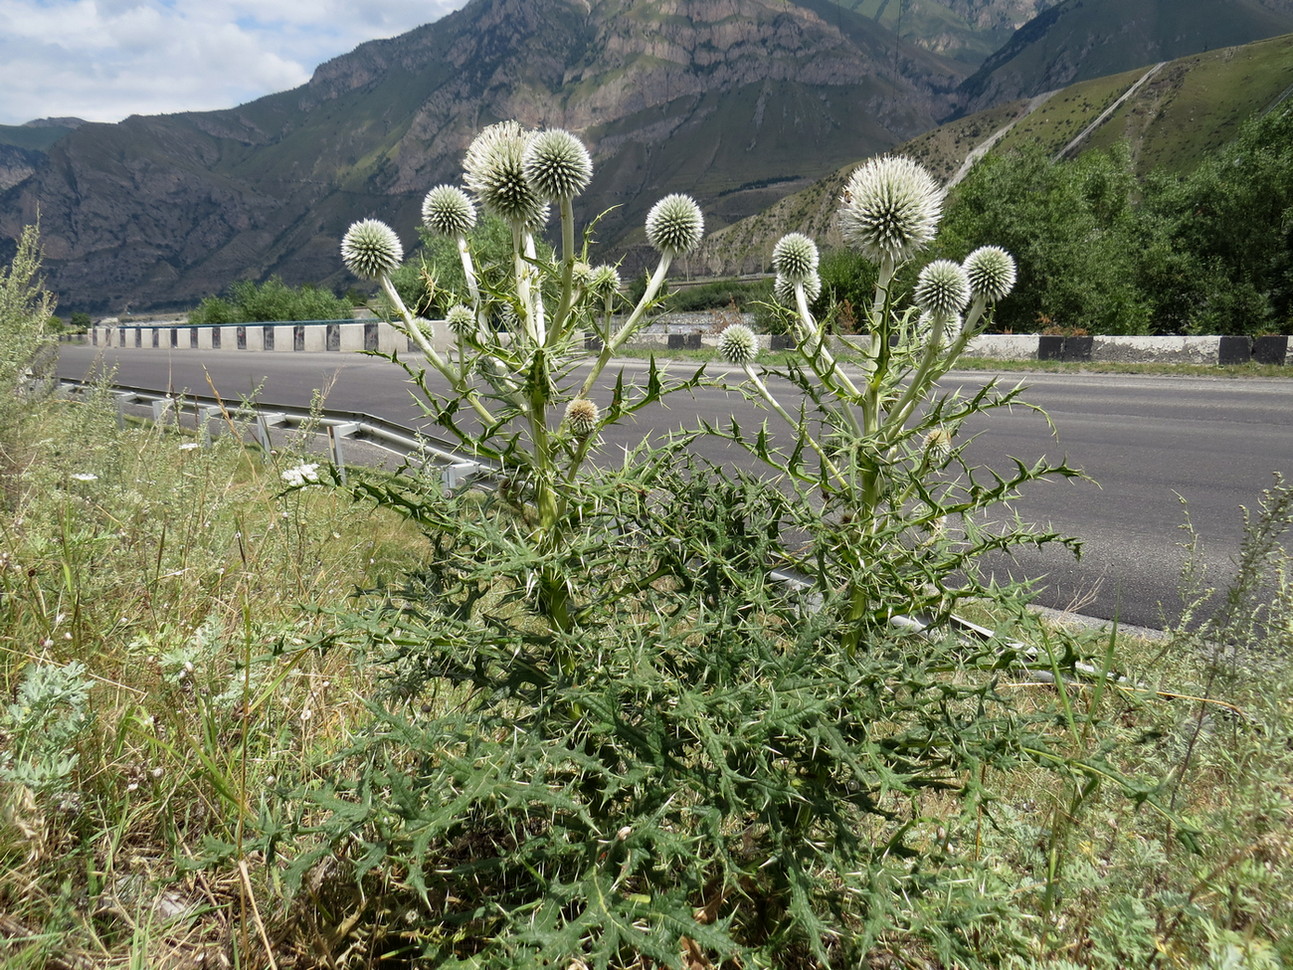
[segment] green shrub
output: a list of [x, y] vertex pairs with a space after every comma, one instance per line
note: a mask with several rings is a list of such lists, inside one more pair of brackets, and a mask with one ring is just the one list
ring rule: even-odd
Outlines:
[[276, 276], [261, 284], [246, 280], [233, 283], [225, 297], [213, 296], [205, 298], [189, 316], [190, 324], [213, 325], [259, 322], [314, 320], [348, 320], [353, 316], [351, 303], [327, 291], [313, 286], [290, 287]]

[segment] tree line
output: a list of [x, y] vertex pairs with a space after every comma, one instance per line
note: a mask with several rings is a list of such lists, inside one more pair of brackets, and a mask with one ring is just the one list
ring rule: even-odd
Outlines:
[[[989, 240], [1013, 253], [1019, 265], [1017, 289], [996, 309], [995, 328], [1015, 332], [1083, 332], [1105, 334], [1257, 334], [1293, 332], [1293, 104], [1245, 124], [1236, 140], [1208, 155], [1190, 175], [1179, 175], [1160, 169], [1137, 178], [1128, 145], [1087, 152], [1074, 160], [1057, 162], [1035, 147], [985, 157], [951, 193], [934, 255], [960, 259], [974, 241]], [[865, 266], [842, 249], [823, 257], [823, 305], [860, 306], [874, 284]]]

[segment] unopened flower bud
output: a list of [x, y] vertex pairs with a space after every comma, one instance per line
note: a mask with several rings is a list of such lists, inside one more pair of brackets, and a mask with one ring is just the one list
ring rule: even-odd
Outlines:
[[646, 234], [651, 245], [662, 254], [673, 256], [689, 252], [696, 248], [702, 238], [704, 223], [700, 208], [691, 197], [681, 194], [671, 194], [659, 200], [649, 212], [646, 221]]
[[446, 312], [446, 322], [449, 328], [454, 334], [463, 335], [474, 331], [476, 324], [475, 316], [469, 308], [461, 304], [456, 304]]
[[403, 248], [396, 233], [385, 223], [375, 219], [365, 219], [352, 224], [342, 239], [341, 254], [344, 263], [351, 272], [363, 279], [378, 279], [388, 275], [400, 266], [403, 258]]
[[1012, 256], [1004, 249], [994, 246], [987, 246], [977, 249], [968, 256], [963, 264], [974, 298], [982, 298], [989, 302], [995, 302], [1005, 297], [1013, 288], [1016, 281], [1016, 265]]
[[735, 364], [742, 365], [752, 362], [757, 355], [758, 349], [757, 337], [751, 328], [743, 324], [732, 324], [723, 330], [719, 337], [718, 352], [725, 359]]
[[961, 312], [969, 302], [971, 294], [970, 283], [966, 272], [959, 263], [943, 259], [931, 262], [921, 270], [916, 284], [914, 298], [917, 306], [934, 316], [947, 319]]
[[522, 161], [524, 175], [539, 198], [551, 200], [569, 199], [578, 194], [588, 185], [592, 175], [592, 162], [588, 151], [581, 141], [569, 132], [559, 129], [544, 130], [533, 136], [525, 150]]
[[453, 185], [440, 185], [429, 191], [424, 199], [421, 212], [424, 224], [430, 231], [439, 235], [453, 237], [465, 236], [475, 225], [477, 217], [475, 206], [465, 191]]
[[799, 283], [816, 276], [819, 263], [819, 253], [815, 242], [805, 235], [798, 233], [791, 233], [782, 237], [774, 248], [772, 260], [774, 272], [779, 276], [784, 277], [791, 283]]
[[582, 398], [576, 398], [568, 402], [565, 411], [565, 421], [572, 434], [579, 438], [586, 438], [595, 431], [600, 417], [599, 409], [595, 402]]

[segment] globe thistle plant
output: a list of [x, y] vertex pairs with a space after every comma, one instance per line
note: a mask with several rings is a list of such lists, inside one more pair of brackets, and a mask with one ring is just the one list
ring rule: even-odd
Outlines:
[[815, 272], [802, 280], [793, 281], [783, 275], [777, 275], [774, 280], [773, 291], [774, 297], [778, 303], [793, 309], [797, 304], [795, 290], [797, 286], [802, 286], [806, 300], [810, 304], [814, 302], [820, 297], [822, 290], [822, 283], [819, 275]]
[[461, 304], [456, 304], [449, 309], [446, 314], [446, 324], [453, 333], [460, 336], [468, 335], [476, 329], [476, 315], [467, 307]]
[[429, 191], [423, 201], [421, 210], [423, 223], [428, 230], [438, 235], [455, 238], [467, 235], [476, 224], [477, 215], [475, 206], [465, 191], [453, 185], [440, 185]]
[[505, 121], [487, 127], [471, 143], [464, 159], [465, 180], [468, 187], [485, 207], [510, 223], [519, 224], [530, 230], [536, 229], [547, 220], [547, 206], [526, 177], [524, 159], [533, 135], [514, 121]]
[[553, 201], [572, 198], [585, 189], [592, 177], [592, 163], [588, 150], [578, 138], [563, 129], [550, 129], [538, 133], [529, 140], [522, 157], [522, 172], [539, 198]]
[[575, 437], [582, 439], [589, 437], [596, 430], [600, 417], [600, 411], [596, 403], [586, 398], [574, 398], [566, 404], [564, 419], [566, 426]]
[[588, 285], [589, 292], [598, 297], [608, 298], [619, 292], [622, 284], [620, 275], [616, 267], [609, 265], [601, 265], [593, 269], [591, 279]]
[[403, 258], [402, 244], [393, 229], [385, 223], [375, 219], [365, 219], [352, 224], [344, 235], [341, 247], [342, 260], [348, 269], [361, 279], [380, 280], [386, 277], [401, 265]]
[[950, 260], [940, 259], [927, 264], [919, 274], [914, 293], [914, 300], [918, 307], [936, 319], [945, 321], [960, 313], [969, 303], [971, 296], [971, 286], [966, 272], [960, 264]]
[[963, 263], [973, 299], [994, 303], [1005, 297], [1013, 289], [1016, 279], [1016, 266], [1013, 257], [1004, 249], [994, 246], [984, 246], [973, 251]]
[[646, 234], [651, 245], [663, 255], [671, 257], [690, 252], [698, 246], [703, 235], [704, 221], [700, 208], [691, 197], [683, 194], [671, 194], [659, 200], [649, 212], [646, 221]]
[[732, 324], [724, 329], [720, 335], [718, 345], [718, 353], [725, 359], [740, 366], [751, 363], [758, 354], [758, 342], [753, 330], [744, 324]]
[[813, 240], [801, 233], [791, 233], [782, 237], [774, 247], [772, 259], [773, 268], [778, 277], [784, 277], [790, 284], [805, 282], [811, 278], [816, 278], [819, 264], [819, 254], [817, 246]]
[[840, 227], [846, 242], [877, 262], [895, 264], [906, 260], [925, 247], [934, 238], [941, 215], [944, 192], [930, 173], [914, 161], [901, 156], [885, 156], [867, 161], [853, 173], [844, 189], [840, 214]]

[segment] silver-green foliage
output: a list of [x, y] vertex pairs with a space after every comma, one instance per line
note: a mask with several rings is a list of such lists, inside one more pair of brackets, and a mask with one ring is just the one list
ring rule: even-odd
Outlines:
[[45, 391], [56, 360], [56, 343], [46, 327], [54, 309], [53, 297], [44, 289], [39, 273], [41, 260], [38, 228], [29, 225], [19, 238], [16, 252], [9, 266], [0, 270], [0, 428], [9, 426], [20, 406], [17, 402]]
[[4, 752], [0, 756], [0, 781], [25, 787], [38, 795], [58, 794], [68, 787], [79, 757], [73, 746], [92, 720], [88, 704], [91, 685], [84, 664], [75, 661], [63, 666], [42, 662], [28, 665], [19, 683], [14, 701], [8, 705], [0, 719], [0, 735], [5, 738]]

